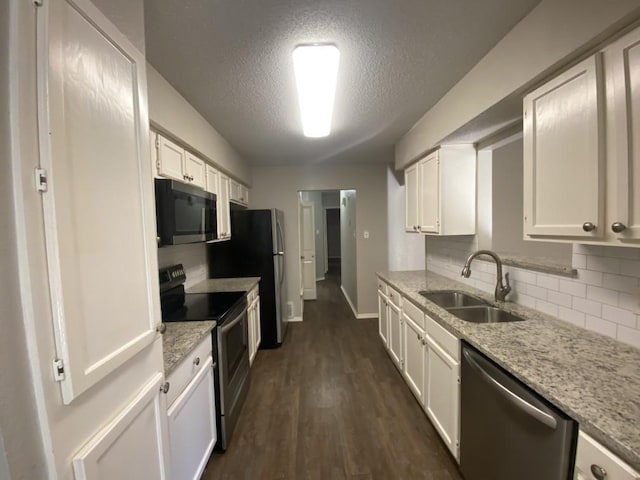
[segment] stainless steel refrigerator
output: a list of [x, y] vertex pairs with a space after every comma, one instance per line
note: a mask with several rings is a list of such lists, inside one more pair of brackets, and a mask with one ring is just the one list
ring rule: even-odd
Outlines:
[[210, 274], [212, 278], [246, 277], [257, 276], [262, 278], [259, 285], [261, 336], [262, 334], [261, 348], [276, 348], [283, 342], [287, 326], [285, 261], [284, 222], [284, 214], [281, 210], [271, 209], [267, 210], [231, 210], [231, 240], [209, 244], [209, 256]]

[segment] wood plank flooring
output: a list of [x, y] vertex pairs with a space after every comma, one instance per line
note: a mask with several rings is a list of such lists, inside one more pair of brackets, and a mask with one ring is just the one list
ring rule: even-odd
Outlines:
[[202, 477], [207, 480], [248, 479], [289, 480], [394, 479], [462, 480], [457, 466], [386, 353], [377, 332], [377, 320], [355, 320], [339, 289], [337, 276], [333, 275], [318, 283], [318, 300], [305, 302], [304, 322], [290, 324], [284, 346], [275, 350], [260, 350], [252, 367], [250, 390], [230, 446], [224, 454], [214, 453]]

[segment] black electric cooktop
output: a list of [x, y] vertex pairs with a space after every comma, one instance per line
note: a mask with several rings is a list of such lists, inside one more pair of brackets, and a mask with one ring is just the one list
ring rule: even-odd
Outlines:
[[246, 292], [226, 292], [208, 293], [186, 294], [178, 292], [174, 295], [167, 291], [162, 297], [162, 318], [164, 322], [211, 320], [216, 320], [219, 324], [223, 324], [226, 319], [233, 317], [236, 312], [240, 312], [246, 305]]

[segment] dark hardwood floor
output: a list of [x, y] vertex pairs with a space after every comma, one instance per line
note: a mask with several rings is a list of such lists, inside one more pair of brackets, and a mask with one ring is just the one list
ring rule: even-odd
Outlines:
[[230, 479], [336, 480], [343, 479], [406, 479], [461, 480], [457, 466], [389, 358], [378, 335], [376, 320], [355, 320], [339, 289], [339, 277], [334, 274], [318, 284], [318, 300], [305, 302], [304, 322], [290, 324], [284, 345], [276, 350], [260, 350], [252, 367], [250, 390], [236, 430], [226, 454], [214, 453], [203, 476], [207, 480]]

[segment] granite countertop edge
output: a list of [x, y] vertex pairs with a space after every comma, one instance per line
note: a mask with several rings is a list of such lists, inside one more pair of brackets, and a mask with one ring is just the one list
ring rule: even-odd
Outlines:
[[[493, 296], [475, 288], [429, 271], [415, 271], [395, 272], [383, 271], [376, 274], [455, 336], [468, 342], [577, 421], [582, 431], [590, 435], [635, 469], [640, 471], [640, 435], [637, 430], [640, 417], [640, 351], [612, 339], [515, 303], [494, 301]], [[452, 290], [463, 291], [525, 318], [525, 322], [494, 324], [473, 324], [459, 319], [419, 294], [421, 290]], [[633, 386], [627, 395], [607, 395], [602, 391], [614, 388], [605, 376], [617, 375], [622, 370]], [[573, 349], [568, 340], [562, 347], [573, 356], [564, 359], [554, 356], [554, 345], [543, 345], [542, 339], [575, 339], [579, 346]], [[581, 360], [589, 363], [578, 365], [584, 369], [584, 375], [579, 375], [580, 385], [566, 380], [566, 373]], [[615, 389], [624, 390], [625, 379], [618, 378]], [[528, 347], [523, 341], [534, 341], [532, 349], [517, 349], [518, 345]], [[615, 371], [610, 370], [616, 362], [624, 364]], [[629, 360], [630, 364], [625, 368], [624, 363]]]
[[197, 293], [232, 292], [233, 291], [243, 291], [247, 292], [254, 288], [260, 281], [260, 277], [230, 277], [226, 278], [210, 278], [202, 281], [186, 289], [186, 293], [190, 294]]
[[165, 377], [170, 376], [183, 359], [190, 354], [201, 341], [217, 326], [217, 322], [212, 320], [205, 321], [169, 322], [165, 323], [167, 328], [163, 336], [163, 356]]

